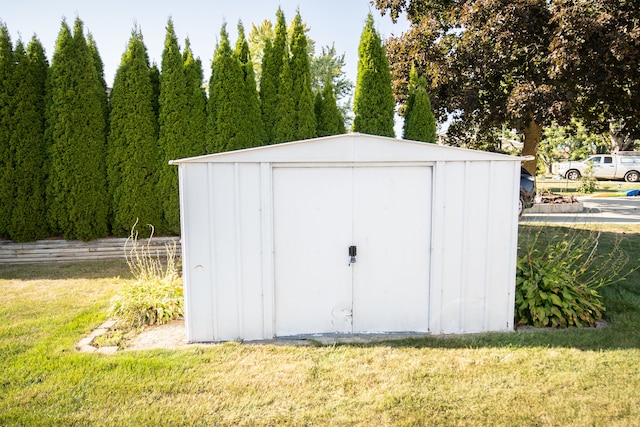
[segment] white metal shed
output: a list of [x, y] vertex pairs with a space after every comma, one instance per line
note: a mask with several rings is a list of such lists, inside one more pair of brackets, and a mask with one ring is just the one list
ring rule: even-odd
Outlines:
[[194, 342], [267, 339], [279, 336], [340, 333], [372, 333], [425, 332], [434, 334], [513, 330], [520, 157], [353, 133], [171, 161], [179, 167], [183, 275], [185, 291], [187, 341]]

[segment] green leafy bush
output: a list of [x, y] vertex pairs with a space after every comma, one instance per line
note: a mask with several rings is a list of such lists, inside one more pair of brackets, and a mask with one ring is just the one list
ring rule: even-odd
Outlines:
[[580, 184], [578, 188], [578, 192], [584, 194], [589, 194], [594, 193], [597, 189], [597, 181], [594, 175], [593, 169], [593, 165], [591, 163], [585, 170], [583, 175], [580, 178]]
[[126, 331], [142, 327], [147, 325], [164, 324], [184, 315], [184, 305], [182, 281], [176, 263], [176, 244], [165, 245], [166, 256], [159, 253], [154, 253], [150, 243], [153, 236], [153, 227], [146, 245], [138, 242], [138, 233], [133, 230], [125, 246], [125, 253], [128, 265], [136, 280], [132, 283], [124, 285], [114, 299], [110, 315], [118, 320], [116, 328]]
[[549, 235], [540, 230], [528, 241], [527, 247], [517, 260], [515, 313], [516, 325], [531, 325], [537, 327], [593, 326], [602, 316], [605, 309], [598, 289], [625, 278], [623, 272], [628, 260], [618, 241], [614, 243], [612, 251], [605, 253], [598, 252], [598, 245], [601, 234], [593, 231], [575, 230], [570, 233]]
[[597, 181], [595, 177], [586, 175], [580, 178], [580, 184], [578, 188], [578, 192], [584, 194], [589, 194], [594, 193], [597, 189]]

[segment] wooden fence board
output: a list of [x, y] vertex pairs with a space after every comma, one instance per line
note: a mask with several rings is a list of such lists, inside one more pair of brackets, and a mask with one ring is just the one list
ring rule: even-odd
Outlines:
[[[18, 263], [61, 262], [91, 260], [119, 259], [125, 257], [125, 244], [127, 253], [131, 250], [132, 244], [130, 240], [122, 238], [96, 239], [89, 242], [58, 240], [43, 240], [34, 242], [20, 243], [7, 240], [0, 240], [0, 263]], [[138, 247], [142, 246], [151, 256], [166, 256], [167, 245], [171, 247], [175, 242], [177, 256], [181, 255], [179, 237], [155, 237], [150, 241], [142, 239], [138, 240]]]

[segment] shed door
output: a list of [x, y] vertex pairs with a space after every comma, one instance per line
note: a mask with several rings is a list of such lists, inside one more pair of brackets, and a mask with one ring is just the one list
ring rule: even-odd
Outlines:
[[[429, 256], [431, 197], [431, 169], [427, 167], [361, 167], [347, 168], [333, 167], [329, 168], [274, 168], [273, 177], [274, 199], [275, 299], [275, 329], [278, 336], [317, 333], [428, 331]], [[356, 263], [349, 266], [348, 248], [353, 245], [357, 247]]]
[[429, 267], [431, 211], [431, 169], [426, 167], [397, 167], [393, 168], [354, 168], [354, 212], [353, 235], [358, 251], [357, 261], [353, 269], [353, 332], [400, 332], [405, 331], [426, 332], [428, 328]]

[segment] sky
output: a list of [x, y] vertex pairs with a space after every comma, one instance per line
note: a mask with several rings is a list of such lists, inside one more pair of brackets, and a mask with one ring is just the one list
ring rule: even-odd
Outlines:
[[122, 55], [126, 50], [132, 30], [136, 24], [140, 27], [151, 61], [160, 64], [168, 17], [172, 18], [176, 34], [183, 49], [185, 39], [189, 38], [194, 55], [202, 60], [205, 79], [209, 79], [211, 61], [222, 25], [226, 22], [231, 41], [234, 45], [237, 38], [236, 26], [239, 20], [243, 22], [247, 35], [252, 23], [259, 24], [267, 18], [275, 23], [277, 7], [282, 7], [288, 25], [299, 9], [303, 20], [310, 29], [308, 36], [316, 42], [316, 49], [319, 54], [322, 47], [334, 44], [338, 55], [345, 54], [345, 70], [347, 77], [355, 83], [357, 71], [357, 51], [361, 33], [368, 13], [372, 13], [376, 26], [383, 39], [394, 35], [398, 36], [410, 27], [404, 18], [394, 25], [388, 16], [383, 16], [366, 0], [188, 0], [177, 1], [159, 0], [153, 1], [125, 0], [0, 0], [0, 19], [8, 28], [13, 44], [20, 38], [27, 44], [34, 34], [41, 42], [50, 61], [63, 18], [72, 27], [77, 16], [84, 22], [85, 33], [92, 34], [103, 62], [107, 85], [111, 86]]

